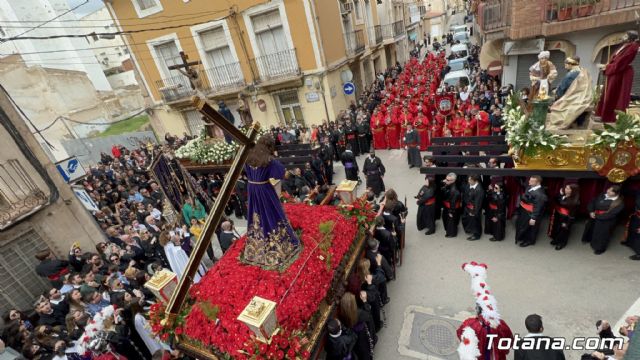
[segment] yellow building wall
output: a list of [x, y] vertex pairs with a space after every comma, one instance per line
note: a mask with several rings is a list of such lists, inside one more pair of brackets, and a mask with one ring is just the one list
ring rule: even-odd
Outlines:
[[[356, 100], [354, 95], [345, 95], [343, 92], [343, 83], [340, 75], [342, 71], [350, 69], [348, 65], [345, 65], [335, 70], [327, 73], [325, 77], [325, 84], [324, 84], [327, 94], [327, 104], [329, 109], [330, 121], [334, 121], [338, 113], [342, 110], [346, 109], [352, 100]], [[335, 97], [331, 97], [331, 89], [335, 88]]]
[[186, 123], [182, 114], [179, 110], [171, 109], [168, 107], [153, 109], [153, 113], [150, 121], [152, 126], [161, 137], [167, 132], [174, 135], [181, 135], [185, 132], [189, 133], [189, 129], [187, 128]]
[[321, 38], [325, 56], [326, 64], [332, 64], [346, 57], [346, 47], [344, 39], [343, 30], [341, 23], [341, 17], [338, 4], [336, 0], [314, 0], [316, 7], [316, 14], [318, 18], [318, 22], [320, 29], [319, 33]]
[[[154, 28], [163, 27], [162, 21], [166, 21], [166, 26], [189, 25], [178, 28], [129, 34], [127, 39], [143, 74], [150, 88], [150, 92], [155, 100], [159, 102], [161, 98], [155, 83], [165, 76], [157, 68], [154, 59], [155, 55], [151, 51], [147, 45], [147, 41], [171, 34], [176, 34], [180, 47], [189, 57], [190, 61], [200, 60], [195, 40], [191, 32], [191, 26], [217, 20], [225, 19], [247, 84], [253, 82], [250, 60], [254, 58], [254, 54], [242, 13], [253, 6], [264, 4], [264, 1], [252, 0], [219, 1], [193, 0], [188, 2], [161, 0], [163, 11], [136, 21], [138, 17], [131, 1], [116, 1], [109, 3], [113, 10], [112, 16], [118, 19], [127, 19], [119, 23], [123, 31], [127, 31], [145, 28]], [[298, 60], [298, 64], [303, 71], [316, 69], [316, 65], [303, 3], [299, 0], [284, 0], [288, 23]], [[173, 15], [185, 19], [181, 21], [168, 21]], [[231, 5], [238, 12], [234, 15], [229, 15]], [[254, 74], [259, 75], [254, 67]]]
[[309, 71], [317, 68], [315, 58], [309, 27], [303, 2], [304, 0], [289, 0], [285, 2], [285, 7], [291, 31], [292, 40], [295, 48], [298, 60], [298, 64], [302, 71]]

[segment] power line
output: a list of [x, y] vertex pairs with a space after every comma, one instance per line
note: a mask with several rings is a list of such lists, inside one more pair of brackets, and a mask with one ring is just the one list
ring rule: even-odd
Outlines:
[[[28, 36], [24, 37], [16, 36], [4, 39], [3, 42], [19, 40], [46, 40], [62, 38], [83, 38], [99, 36], [107, 36], [126, 35], [146, 32], [167, 30], [185, 27], [190, 27], [205, 24], [214, 20], [207, 20], [204, 21], [193, 23], [177, 25], [146, 29], [133, 30], [110, 32], [94, 32], [86, 34], [73, 34], [61, 35], [39, 36]], [[223, 19], [227, 17], [227, 16], [220, 18]]]
[[[168, 20], [151, 22], [146, 22], [133, 24], [120, 24], [121, 27], [142, 26], [157, 24], [165, 24], [168, 22], [175, 22], [189, 20], [217, 14], [224, 11], [220, 10], [204, 13], [200, 13], [200, 15], [194, 16], [179, 15]], [[115, 27], [114, 19], [110, 18], [109, 19], [99, 20], [86, 20], [89, 21], [97, 21], [108, 22], [108, 24], [83, 25], [79, 26], [43, 26], [39, 28], [60, 29], [83, 29], [81, 28], [90, 29], [99, 27], [103, 27], [107, 25], [114, 25]], [[2, 29], [13, 29], [30, 28], [30, 26], [4, 26], [3, 24]], [[15, 21], [15, 23], [22, 24], [31, 22], [33, 21]], [[0, 21], [0, 25], [5, 22]], [[73, 21], [81, 21], [79, 20], [70, 20]]]
[[[220, 10], [208, 12], [202, 12], [188, 13], [176, 15], [154, 15], [144, 18], [118, 18], [119, 21], [124, 20], [134, 20], [137, 22], [143, 22], [149, 20], [155, 20], [161, 18], [165, 18], [174, 19], [178, 17], [185, 17], [197, 15], [209, 15], [226, 11], [226, 10]], [[49, 22], [59, 22], [63, 23], [68, 22], [85, 22], [108, 21], [112, 21], [115, 19], [108, 19], [102, 20], [98, 19], [94, 20], [82, 19], [69, 19], [67, 20], [49, 20]], [[37, 23], [42, 22], [48, 20], [0, 20], [0, 24], [5, 23], [30, 23], [28, 22]]]
[[[84, 48], [76, 49], [67, 49], [55, 50], [41, 51], [18, 53], [21, 55], [27, 55], [44, 54], [66, 52], [71, 52], [88, 51], [100, 49], [106, 49], [122, 47], [127, 47], [128, 44], [122, 44], [120, 45], [115, 45], [95, 47]], [[176, 37], [177, 40], [192, 39], [196, 38], [197, 34], [196, 36], [190, 36]], [[145, 42], [141, 43], [129, 43], [128, 45], [131, 46], [141, 45], [145, 46], [148, 44]], [[15, 55], [17, 54], [0, 54], [0, 56], [6, 56]], [[228, 41], [229, 37], [224, 36]], [[85, 57], [90, 57], [89, 55]]]
[[[89, 1], [90, 0], [85, 0], [84, 2], [70, 9], [55, 17], [27, 30], [16, 36], [13, 38], [18, 38], [23, 35], [32, 31], [48, 23], [69, 13], [88, 3]], [[0, 42], [3, 43], [12, 40], [12, 38], [9, 38], [5, 39], [1, 39]]]

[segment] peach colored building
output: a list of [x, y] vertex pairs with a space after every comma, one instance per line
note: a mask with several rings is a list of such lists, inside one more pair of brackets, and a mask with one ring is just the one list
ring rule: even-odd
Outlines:
[[[389, 65], [407, 58], [407, 25], [416, 26], [404, 21], [406, 1], [374, 0], [274, 0], [270, 1], [248, 0], [222, 1], [192, 0], [177, 1], [161, 0], [106, 1], [107, 7], [122, 31], [167, 28], [162, 30], [131, 33], [125, 37], [142, 81], [149, 90], [150, 100], [154, 106], [152, 124], [158, 133], [197, 133], [203, 124], [200, 115], [190, 105], [190, 97], [195, 93], [187, 77], [176, 70], [168, 70], [169, 66], [181, 63], [180, 52], [184, 52], [190, 60], [202, 62], [197, 68], [199, 87], [213, 103], [224, 100], [240, 122], [236, 112], [240, 96], [248, 103], [254, 120], [266, 125], [320, 124], [327, 119], [332, 120], [373, 81], [377, 72], [384, 71]], [[354, 82], [356, 89], [353, 95], [344, 95], [343, 86], [346, 81]], [[422, 39], [422, 35], [415, 29], [416, 39]]]

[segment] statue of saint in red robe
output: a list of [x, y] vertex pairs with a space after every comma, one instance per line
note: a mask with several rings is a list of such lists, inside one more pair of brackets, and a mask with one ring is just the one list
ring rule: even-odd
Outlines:
[[630, 65], [635, 58], [640, 46], [637, 33], [633, 32], [628, 32], [625, 36], [628, 40], [624, 43], [620, 49], [616, 51], [604, 69], [604, 75], [606, 76], [605, 87], [602, 94], [596, 111], [596, 115], [601, 116], [603, 122], [615, 122], [616, 118], [615, 110], [626, 111], [630, 102], [630, 97], [634, 74], [632, 66]]

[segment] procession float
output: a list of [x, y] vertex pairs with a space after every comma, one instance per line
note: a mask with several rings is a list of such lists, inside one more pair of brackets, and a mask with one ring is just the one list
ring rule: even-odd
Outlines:
[[[346, 182], [334, 189], [341, 202], [340, 206], [311, 205], [303, 203], [281, 203], [277, 188], [269, 177], [274, 174], [282, 175], [286, 167], [276, 159], [267, 156], [268, 163], [256, 164], [268, 147], [268, 137], [261, 137], [260, 125], [256, 123], [242, 131], [235, 128], [203, 100], [193, 98], [194, 106], [210, 121], [231, 134], [234, 142], [207, 141], [204, 137], [193, 140], [175, 154], [178, 161], [189, 172], [225, 167], [224, 181], [215, 200], [200, 237], [193, 249], [183, 276], [179, 279], [169, 271], [159, 272], [146, 285], [161, 300], [150, 311], [151, 330], [162, 340], [173, 344], [187, 354], [200, 359], [315, 359], [322, 350], [325, 322], [335, 313], [335, 305], [345, 291], [344, 286], [362, 254], [366, 237], [375, 216], [372, 206], [356, 194], [356, 182]], [[197, 283], [192, 280], [223, 216], [224, 207], [231, 197], [233, 188], [243, 168], [248, 178], [248, 231], [234, 243]]]

